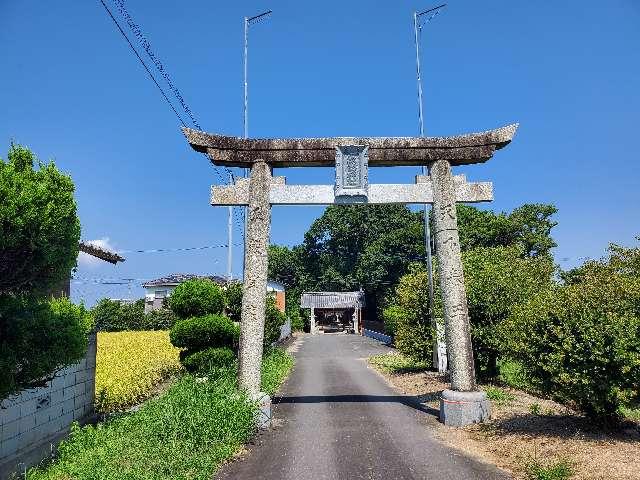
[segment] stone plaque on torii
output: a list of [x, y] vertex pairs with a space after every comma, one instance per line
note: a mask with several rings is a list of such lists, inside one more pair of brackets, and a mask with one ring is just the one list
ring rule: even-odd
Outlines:
[[[412, 204], [433, 203], [436, 251], [444, 311], [445, 333], [450, 367], [451, 389], [443, 392], [440, 412], [441, 420], [450, 425], [462, 425], [486, 419], [489, 414], [489, 404], [485, 393], [477, 391], [456, 214], [456, 202], [469, 203], [491, 201], [493, 197], [492, 184], [467, 182], [464, 176], [451, 174], [451, 167], [486, 162], [498, 150], [510, 143], [517, 128], [515, 124], [485, 132], [449, 137], [353, 137], [278, 139], [247, 139], [211, 134], [187, 128], [182, 129], [189, 143], [198, 152], [206, 153], [214, 164], [230, 167], [250, 168], [250, 178], [239, 180], [235, 185], [211, 187], [211, 204], [215, 206], [248, 206], [239, 360], [239, 383], [252, 398], [260, 398], [260, 374], [265, 316], [267, 273], [267, 255], [272, 205], [378, 204], [383, 203]], [[332, 167], [337, 168], [335, 185], [287, 185], [284, 177], [272, 177], [272, 168], [291, 167]], [[368, 166], [423, 166], [430, 166], [430, 176], [417, 176], [414, 184], [368, 184]]]

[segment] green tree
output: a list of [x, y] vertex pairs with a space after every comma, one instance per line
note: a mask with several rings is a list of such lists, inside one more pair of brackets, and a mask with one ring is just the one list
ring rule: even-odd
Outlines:
[[539, 292], [552, 288], [555, 268], [551, 257], [547, 255], [534, 257], [523, 256], [520, 246], [509, 247], [475, 248], [463, 253], [463, 261], [467, 299], [476, 368], [478, 376], [484, 379], [493, 379], [498, 375], [497, 361], [503, 351], [503, 336], [498, 330], [499, 325], [509, 317], [515, 308], [524, 303]]
[[322, 216], [314, 222], [307, 233], [299, 253], [303, 270], [301, 277], [303, 288], [309, 290], [346, 291], [363, 289], [366, 295], [367, 311], [370, 319], [375, 319], [382, 299], [407, 269], [410, 263], [424, 258], [424, 247], [422, 237], [422, 222], [420, 214], [413, 213], [403, 206], [395, 205], [356, 205], [352, 206], [329, 206]]
[[463, 251], [479, 247], [518, 246], [525, 256], [531, 256], [546, 255], [556, 245], [551, 236], [551, 230], [557, 223], [552, 218], [557, 212], [556, 206], [545, 204], [525, 204], [509, 213], [497, 213], [487, 210], [481, 210], [473, 206], [458, 204], [457, 208], [459, 232], [461, 247]]
[[[31, 294], [44, 294], [69, 276], [76, 263], [80, 233], [80, 224], [77, 216], [73, 182], [70, 177], [60, 172], [53, 163], [44, 164], [39, 162], [30, 150], [18, 145], [11, 145], [7, 161], [0, 160], [0, 294], [17, 294], [27, 292]], [[33, 167], [37, 162], [38, 168]]]
[[37, 161], [33, 153], [23, 146], [11, 145], [6, 162], [0, 158], [0, 399], [24, 388], [40, 385], [59, 369], [80, 359], [86, 350], [86, 335], [89, 324], [88, 317], [82, 307], [74, 306], [66, 300], [46, 300], [46, 294], [68, 277], [76, 262], [80, 232], [80, 225], [73, 196], [74, 186], [70, 178], [59, 171], [53, 163], [44, 164]]

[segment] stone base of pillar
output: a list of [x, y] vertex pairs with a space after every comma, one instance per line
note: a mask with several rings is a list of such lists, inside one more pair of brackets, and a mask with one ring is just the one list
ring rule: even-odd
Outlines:
[[272, 404], [271, 401], [271, 397], [267, 393], [259, 392], [256, 397], [252, 399], [257, 405], [258, 409], [256, 413], [256, 426], [260, 429], [268, 429], [271, 425], [271, 420], [272, 416], [271, 409]]
[[468, 392], [464, 392], [449, 390], [443, 390], [440, 402], [440, 421], [449, 426], [460, 427], [485, 421], [490, 418], [490, 402], [485, 392], [481, 391]]

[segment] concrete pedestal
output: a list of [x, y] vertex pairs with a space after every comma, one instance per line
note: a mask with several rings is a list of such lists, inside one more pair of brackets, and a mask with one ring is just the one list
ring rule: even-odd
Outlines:
[[440, 421], [446, 425], [450, 426], [459, 427], [482, 422], [490, 418], [490, 402], [485, 392], [481, 391], [465, 392], [450, 390], [443, 390], [440, 402]]
[[256, 415], [256, 426], [261, 429], [268, 429], [271, 425], [271, 420], [272, 416], [271, 409], [272, 404], [271, 402], [271, 398], [268, 394], [263, 392], [259, 392], [253, 399], [254, 402], [256, 402], [258, 409]]

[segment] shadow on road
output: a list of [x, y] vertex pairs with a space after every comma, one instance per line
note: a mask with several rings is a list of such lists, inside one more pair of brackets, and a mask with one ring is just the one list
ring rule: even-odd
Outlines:
[[271, 400], [275, 404], [294, 404], [317, 403], [396, 403], [408, 406], [421, 412], [438, 417], [439, 415], [439, 410], [420, 403], [424, 401], [425, 395], [414, 396], [402, 395], [309, 395], [307, 396], [276, 396]]

